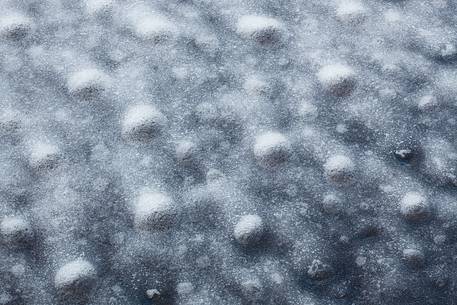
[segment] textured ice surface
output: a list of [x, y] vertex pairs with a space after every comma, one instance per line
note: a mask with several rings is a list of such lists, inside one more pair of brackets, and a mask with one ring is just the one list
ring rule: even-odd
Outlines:
[[0, 0], [0, 305], [111, 305], [148, 304], [171, 305], [328, 305], [457, 304], [457, 17], [457, 3], [452, 0], [99, 0]]

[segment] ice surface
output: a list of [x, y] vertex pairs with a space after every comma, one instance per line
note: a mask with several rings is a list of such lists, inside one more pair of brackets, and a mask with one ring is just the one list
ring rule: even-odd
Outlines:
[[0, 0], [0, 305], [115, 305], [146, 304], [169, 305], [416, 305], [456, 305], [457, 295], [457, 145], [457, 3], [452, 0], [255, 0]]

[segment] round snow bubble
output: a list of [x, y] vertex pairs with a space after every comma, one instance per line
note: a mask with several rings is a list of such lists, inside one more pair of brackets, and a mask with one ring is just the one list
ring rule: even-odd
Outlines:
[[211, 168], [210, 168], [206, 174], [206, 179], [207, 183], [209, 183], [216, 182], [221, 180], [225, 177], [224, 173], [217, 169]]
[[87, 69], [83, 69], [75, 72], [70, 75], [67, 82], [67, 87], [70, 94], [78, 97], [84, 99], [90, 99], [98, 97], [108, 88], [109, 84], [109, 77], [105, 73], [98, 69], [94, 68], [89, 68]]
[[341, 0], [336, 10], [336, 15], [339, 21], [350, 24], [358, 24], [362, 22], [366, 17], [366, 9], [363, 5], [361, 1], [355, 0]]
[[299, 105], [297, 110], [296, 113], [299, 119], [305, 121], [311, 121], [317, 118], [318, 114], [318, 108], [310, 102], [304, 101]]
[[403, 259], [408, 266], [417, 268], [423, 266], [425, 259], [424, 253], [421, 250], [413, 248], [408, 248], [403, 250], [402, 255]]
[[356, 85], [356, 74], [353, 68], [347, 65], [346, 64], [336, 64], [326, 65], [321, 68], [317, 74], [318, 81], [323, 89], [330, 94], [334, 96], [341, 97], [349, 96], [353, 91]]
[[191, 163], [191, 162], [196, 160], [197, 150], [197, 145], [193, 142], [185, 140], [181, 141], [177, 144], [175, 152], [177, 161], [182, 164], [186, 164]]
[[241, 282], [240, 285], [241, 291], [244, 298], [252, 302], [256, 303], [260, 301], [261, 300], [264, 293], [264, 288], [259, 278], [255, 276], [250, 276], [250, 277]]
[[269, 84], [266, 80], [261, 77], [256, 75], [251, 75], [253, 76], [250, 76], [245, 80], [243, 84], [243, 88], [249, 95], [254, 96], [267, 96], [271, 94], [272, 92], [271, 84]]
[[261, 45], [271, 45], [280, 42], [284, 34], [285, 29], [282, 23], [278, 20], [274, 18], [264, 16], [254, 15], [246, 15], [239, 18], [236, 26], [236, 30], [238, 34], [242, 37], [246, 39], [250, 39], [257, 43]]
[[158, 42], [166, 40], [172, 37], [176, 31], [176, 27], [171, 21], [166, 18], [162, 16], [156, 16], [153, 18], [143, 18], [137, 21], [135, 25], [135, 32], [137, 36], [143, 39], [148, 40], [152, 40]]
[[325, 263], [318, 259], [314, 259], [310, 265], [309, 266], [307, 272], [308, 277], [313, 280], [320, 281], [322, 281], [328, 279], [332, 274], [332, 270], [331, 266]]
[[324, 170], [327, 177], [332, 181], [338, 183], [344, 183], [349, 181], [354, 177], [355, 166], [352, 160], [348, 157], [344, 155], [334, 155], [327, 159], [327, 160], [324, 164]]
[[404, 17], [399, 10], [393, 9], [387, 9], [383, 14], [384, 21], [388, 24], [397, 24], [401, 22]]
[[7, 136], [18, 135], [22, 124], [21, 114], [15, 110], [9, 109], [4, 109], [0, 114], [0, 137]]
[[399, 161], [408, 162], [412, 160], [414, 156], [414, 153], [412, 149], [408, 148], [401, 148], [403, 149], [398, 149], [394, 151], [394, 155]]
[[192, 283], [190, 282], [181, 282], [177, 284], [176, 289], [177, 294], [182, 296], [183, 295], [188, 295], [192, 293], [194, 289], [194, 287]]
[[147, 290], [146, 291], [146, 296], [149, 298], [147, 299], [157, 300], [161, 295], [160, 291], [156, 289], [149, 289]]
[[56, 145], [46, 142], [38, 141], [33, 143], [30, 148], [29, 163], [32, 168], [36, 170], [52, 169], [52, 168], [56, 167], [61, 156], [60, 153], [60, 149]]
[[90, 289], [94, 286], [96, 277], [96, 271], [93, 265], [89, 262], [83, 259], [77, 259], [66, 264], [59, 268], [55, 275], [54, 282], [55, 287], [59, 293], [74, 295], [85, 295], [89, 293]]
[[126, 112], [122, 121], [122, 134], [125, 139], [142, 142], [150, 140], [159, 136], [165, 128], [167, 124], [167, 119], [160, 111], [153, 106], [148, 104], [139, 104], [130, 107]]
[[425, 112], [430, 112], [437, 109], [439, 107], [439, 103], [437, 98], [433, 95], [424, 95], [426, 96], [422, 96], [418, 101], [417, 106], [420, 111]]
[[143, 230], [159, 230], [167, 228], [171, 226], [175, 220], [176, 214], [172, 199], [164, 193], [152, 191], [145, 191], [136, 198], [134, 206], [134, 223], [137, 228]]
[[323, 211], [328, 214], [334, 215], [340, 213], [342, 209], [342, 203], [343, 203], [340, 197], [334, 194], [330, 193], [331, 194], [327, 194], [323, 197], [322, 204]]
[[265, 230], [263, 220], [257, 215], [252, 214], [246, 215], [241, 217], [237, 223], [234, 228], [234, 232], [233, 233], [236, 241], [242, 245], [247, 245], [254, 244], [260, 241], [263, 236]]
[[424, 220], [428, 218], [430, 213], [430, 205], [426, 197], [421, 194], [417, 192], [407, 192], [403, 197], [400, 202], [400, 213], [406, 220], [411, 221], [419, 221]]
[[163, 15], [152, 11], [148, 6], [141, 4], [137, 4], [127, 12], [126, 17], [127, 26], [132, 33], [134, 35], [141, 40], [148, 41], [155, 43], [161, 43], [176, 37], [179, 32], [178, 27], [170, 19]]
[[260, 165], [264, 167], [269, 168], [274, 167], [283, 163], [289, 159], [291, 152], [291, 145], [288, 139], [282, 134], [278, 132], [266, 132], [256, 137], [253, 150], [255, 158]]
[[34, 27], [33, 23], [31, 19], [25, 16], [14, 12], [9, 14], [1, 16], [0, 21], [0, 37], [2, 37], [11, 40], [20, 40], [24, 38], [30, 34]]
[[111, 14], [113, 9], [114, 1], [112, 0], [86, 0], [85, 3], [86, 11], [89, 15], [94, 16], [105, 16]]
[[3, 241], [8, 244], [16, 246], [19, 245], [25, 245], [31, 242], [33, 238], [34, 234], [31, 226], [29, 222], [25, 219], [21, 217], [15, 216], [4, 217], [0, 224], [0, 231]]

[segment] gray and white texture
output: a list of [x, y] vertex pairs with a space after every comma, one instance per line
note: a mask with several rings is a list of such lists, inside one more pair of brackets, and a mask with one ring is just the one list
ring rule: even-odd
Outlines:
[[0, 305], [112, 305], [147, 304], [170, 305], [336, 305], [457, 304], [457, 2], [451, 0], [147, 0], [0, 0]]

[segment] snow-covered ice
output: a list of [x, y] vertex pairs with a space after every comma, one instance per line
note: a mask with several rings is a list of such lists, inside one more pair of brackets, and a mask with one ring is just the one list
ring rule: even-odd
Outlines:
[[145, 304], [168, 305], [435, 305], [453, 305], [457, 299], [457, 65], [457, 3], [453, 0], [275, 0], [1, 0], [0, 13], [0, 305], [114, 305]]

